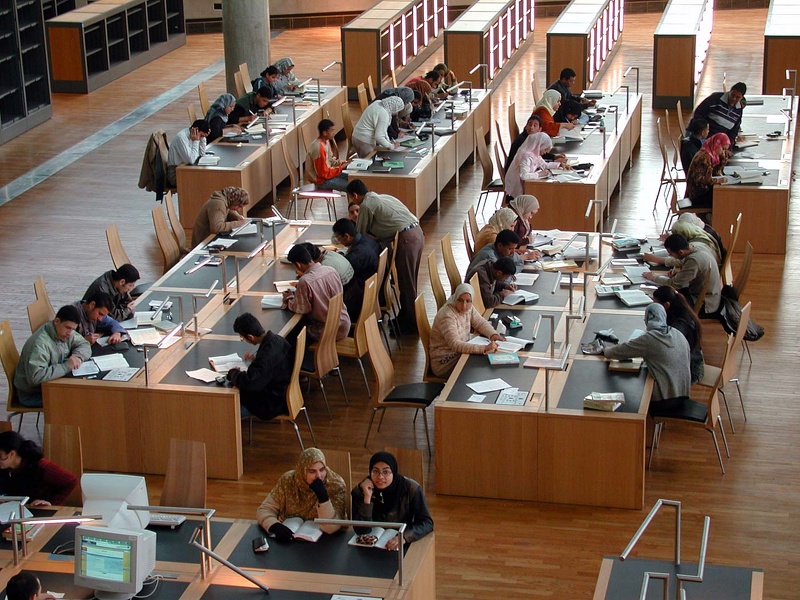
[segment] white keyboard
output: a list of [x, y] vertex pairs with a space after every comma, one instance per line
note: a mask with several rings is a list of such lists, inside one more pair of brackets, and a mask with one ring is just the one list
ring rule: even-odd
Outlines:
[[182, 524], [186, 519], [185, 515], [160, 513], [154, 513], [150, 512], [150, 525], [155, 526], [171, 527], [172, 528], [176, 527]]

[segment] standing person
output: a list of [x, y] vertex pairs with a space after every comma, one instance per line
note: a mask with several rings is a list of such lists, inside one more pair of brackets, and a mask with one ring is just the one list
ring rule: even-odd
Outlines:
[[124, 321], [130, 319], [134, 314], [135, 304], [130, 292], [134, 289], [140, 277], [138, 270], [132, 265], [126, 263], [116, 270], [109, 270], [95, 280], [89, 287], [84, 295], [83, 300], [87, 300], [98, 293], [105, 293], [113, 299], [113, 306], [109, 314], [115, 321]]
[[[403, 535], [404, 542], [409, 543], [418, 540], [432, 532], [434, 524], [428, 508], [423, 490], [419, 483], [400, 474], [396, 458], [388, 452], [378, 452], [371, 457], [369, 464], [369, 475], [358, 484], [351, 492], [354, 519], [362, 521], [393, 522], [402, 522], [408, 525]], [[386, 550], [401, 550], [396, 537], [386, 543]], [[357, 528], [356, 533], [368, 533], [370, 528]]]
[[250, 313], [244, 313], [235, 319], [233, 329], [243, 341], [258, 347], [255, 353], [246, 353], [243, 360], [251, 362], [245, 372], [237, 368], [229, 370], [226, 377], [232, 385], [240, 390], [241, 410], [243, 417], [252, 415], [264, 420], [268, 420], [286, 412], [286, 393], [290, 382], [293, 366], [293, 351], [287, 340], [271, 331], [266, 331], [256, 317]]
[[[298, 517], [308, 521], [317, 518], [330, 519], [346, 519], [346, 496], [347, 490], [343, 478], [327, 467], [325, 457], [322, 451], [316, 448], [307, 448], [301, 453], [296, 469], [285, 472], [258, 509], [256, 519], [263, 528], [281, 542], [288, 542], [294, 539], [292, 531], [282, 523], [289, 518]], [[340, 529], [340, 525], [320, 525], [320, 529], [325, 533], [334, 533]]]
[[394, 258], [397, 272], [401, 306], [397, 319], [401, 334], [415, 334], [417, 330], [414, 302], [417, 294], [417, 281], [424, 243], [424, 235], [417, 219], [400, 200], [392, 196], [370, 192], [362, 180], [357, 179], [350, 182], [347, 187], [348, 198], [360, 206], [356, 228], [359, 233], [372, 235], [383, 247], [388, 247], [394, 239], [395, 234], [399, 234], [397, 247], [393, 251], [397, 254]]
[[533, 179], [536, 173], [553, 169], [569, 169], [566, 165], [558, 161], [546, 161], [542, 156], [553, 148], [552, 140], [547, 134], [540, 132], [529, 136], [523, 143], [510, 165], [505, 178], [507, 193], [512, 196], [519, 196], [523, 194], [524, 186], [523, 181]]
[[204, 119], [200, 119], [193, 122], [190, 127], [180, 130], [170, 142], [167, 163], [166, 179], [168, 186], [173, 188], [177, 187], [176, 176], [177, 166], [193, 164], [206, 153], [206, 139], [211, 130], [208, 122]]
[[[747, 88], [743, 82], [738, 82], [732, 86], [730, 91], [713, 93], [703, 100], [695, 109], [692, 120], [700, 118], [706, 120], [709, 125], [709, 135], [713, 136], [718, 133], [724, 133], [729, 139], [729, 144], [733, 145], [739, 138], [743, 110], [746, 105], [745, 95]], [[689, 128], [691, 129], [691, 122]]]
[[338, 147], [335, 153], [333, 149], [336, 130], [334, 123], [328, 119], [323, 119], [318, 124], [318, 136], [308, 149], [305, 161], [305, 177], [308, 182], [314, 184], [318, 189], [344, 191], [348, 182], [348, 177], [343, 172], [348, 163], [338, 160]]
[[396, 96], [391, 96], [382, 100], [376, 101], [369, 105], [364, 111], [354, 127], [352, 137], [354, 147], [360, 157], [364, 158], [378, 148], [385, 150], [394, 150], [398, 146], [388, 137], [388, 129], [391, 124], [392, 116], [397, 114], [404, 108], [405, 104], [402, 99]]
[[687, 136], [681, 141], [680, 154], [680, 159], [684, 173], [688, 173], [689, 167], [694, 156], [702, 147], [703, 143], [707, 138], [709, 134], [709, 122], [701, 118], [696, 118], [691, 121], [687, 130]]
[[229, 117], [236, 105], [236, 98], [231, 94], [226, 93], [219, 96], [210, 107], [205, 117], [210, 127], [210, 132], [207, 138], [213, 141], [223, 136], [223, 134], [228, 132], [241, 133], [243, 129], [242, 126], [228, 123]]
[[103, 335], [108, 336], [108, 344], [116, 344], [122, 340], [122, 336], [127, 331], [115, 320], [108, 315], [114, 307], [113, 298], [104, 292], [98, 292], [85, 299], [72, 304], [79, 310], [80, 320], [76, 331], [85, 338], [89, 344], [93, 344]]
[[196, 246], [211, 234], [227, 233], [247, 223], [247, 219], [242, 214], [244, 207], [248, 205], [250, 200], [248, 192], [242, 188], [230, 186], [218, 191], [213, 192], [208, 200], [199, 211], [194, 224], [192, 235], [192, 246]]
[[421, 100], [418, 93], [408, 87], [401, 86], [394, 88], [389, 88], [383, 91], [377, 96], [376, 100], [382, 100], [386, 98], [395, 96], [401, 99], [404, 103], [404, 108], [396, 114], [392, 116], [387, 132], [391, 140], [398, 139], [404, 137], [404, 133], [400, 131], [401, 121], [405, 121], [411, 114], [415, 102], [415, 98], [419, 98], [418, 105]]
[[684, 296], [671, 287], [664, 285], [653, 292], [653, 300], [663, 306], [667, 315], [667, 324], [680, 332], [686, 340], [690, 349], [690, 361], [691, 383], [695, 384], [703, 378], [704, 372], [704, 356], [702, 350], [702, 328], [699, 319], [687, 302]]
[[77, 484], [76, 476], [44, 457], [41, 449], [34, 441], [24, 439], [19, 433], [12, 431], [0, 432], [0, 494], [8, 496], [28, 496], [32, 499], [30, 506], [62, 505]]
[[42, 592], [40, 580], [31, 572], [26, 571], [22, 571], [9, 579], [6, 589], [6, 596], [7, 600], [56, 600], [56, 597], [48, 592]]
[[557, 91], [561, 95], [562, 102], [573, 101], [577, 102], [583, 107], [595, 106], [595, 100], [589, 100], [572, 92], [572, 88], [576, 81], [577, 74], [572, 68], [563, 68], [559, 76], [559, 80], [550, 85], [548, 89]]

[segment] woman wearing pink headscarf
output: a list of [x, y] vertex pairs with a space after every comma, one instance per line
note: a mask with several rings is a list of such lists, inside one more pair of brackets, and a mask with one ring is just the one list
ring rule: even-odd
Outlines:
[[549, 169], [566, 168], [559, 162], [547, 162], [541, 156], [553, 147], [551, 138], [547, 134], [540, 132], [528, 136], [513, 159], [506, 173], [506, 193], [514, 198], [523, 194], [523, 180], [536, 178], [535, 173]]
[[713, 205], [713, 186], [724, 182], [726, 177], [722, 176], [723, 168], [727, 162], [729, 154], [730, 140], [726, 134], [718, 133], [706, 139], [701, 148], [694, 156], [687, 172], [687, 178], [686, 197], [692, 200], [692, 208], [708, 208], [709, 212]]

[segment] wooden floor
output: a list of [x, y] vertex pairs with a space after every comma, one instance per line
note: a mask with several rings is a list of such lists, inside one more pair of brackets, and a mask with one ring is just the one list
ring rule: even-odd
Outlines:
[[[753, 319], [766, 327], [767, 335], [752, 346], [753, 362], [743, 359], [740, 370], [749, 420], [745, 425], [734, 391], [730, 398], [738, 433], [729, 436], [732, 454], [725, 476], [720, 475], [710, 438], [701, 432], [669, 427], [647, 478], [646, 506], [661, 497], [684, 501], [684, 558], [696, 559], [703, 514], [712, 518], [708, 560], [713, 563], [764, 567], [766, 574], [765, 598], [796, 600], [800, 501], [798, 434], [800, 411], [797, 399], [799, 299], [797, 185], [794, 189], [787, 258], [757, 256], [746, 296], [754, 301]], [[108, 223], [118, 222], [125, 249], [148, 281], [162, 273], [150, 215], [154, 196], [136, 188], [144, 146], [150, 132], [161, 127], [172, 133], [187, 124], [186, 104], [198, 100], [190, 93], [0, 208], [0, 318], [10, 318], [18, 347], [29, 336], [25, 307], [33, 299], [32, 282], [44, 273], [53, 304], [76, 301], [94, 277], [111, 267], [103, 233]], [[438, 598], [553, 598], [564, 600], [591, 598], [602, 555], [620, 553], [644, 516], [641, 512], [447, 497], [427, 494], [436, 525]], [[0, 180], [4, 185], [219, 59], [223, 50], [221, 35], [189, 36], [187, 46], [87, 96], [55, 95], [53, 120], [0, 148]], [[655, 232], [664, 216], [650, 213], [661, 167], [655, 141], [655, 114], [650, 109], [652, 34], [660, 15], [627, 15], [621, 48], [598, 88], [616, 89], [627, 65], [639, 65], [645, 101], [642, 143], [611, 212], [622, 231], [640, 234]], [[356, 478], [365, 475], [369, 454], [387, 445], [425, 448], [423, 425], [412, 426], [412, 412], [389, 414], [367, 451], [361, 446], [370, 410], [356, 365], [343, 364], [350, 401], [348, 406], [334, 384], [329, 387], [334, 420], [328, 421], [317, 389], [305, 396], [321, 447], [350, 450]], [[210, 503], [223, 516], [251, 517], [281, 472], [292, 467], [297, 454], [296, 440], [288, 427], [259, 422], [253, 445], [244, 447], [245, 474], [240, 482], [209, 482]], [[760, 90], [762, 37], [767, 10], [718, 11], [701, 97], [719, 88], [725, 70], [730, 84], [742, 79], [755, 91]], [[300, 78], [314, 74], [339, 54], [338, 28], [286, 31], [272, 41], [272, 57], [293, 56]], [[505, 105], [515, 98], [518, 115], [526, 115], [533, 105], [528, 91], [532, 72], [545, 73], [545, 32], [553, 20], [538, 20], [534, 41], [494, 93], [493, 111], [505, 125]], [[476, 199], [482, 176], [472, 165], [463, 170], [459, 188], [447, 188], [441, 212], [425, 215], [426, 255], [448, 231], [460, 248], [462, 220]], [[672, 534], [670, 517], [660, 518], [636, 550], [640, 556], [670, 557]], [[423, 352], [415, 338], [406, 338], [394, 361], [400, 383], [420, 379]], [[721, 356], [722, 338], [715, 327], [704, 330], [707, 361], [715, 362]], [[428, 296], [429, 314], [433, 313], [427, 271], [423, 267], [419, 286]], [[212, 97], [223, 91], [224, 79], [220, 73], [207, 86]], [[338, 72], [334, 68], [321, 75], [324, 83], [337, 84]], [[433, 490], [437, 466], [428, 465], [426, 486]], [[160, 478], [147, 478], [153, 497], [160, 493]], [[29, 416], [22, 430], [29, 436], [38, 435]], [[437, 467], [469, 472], [469, 464]], [[441, 49], [430, 58], [430, 66], [442, 59]], [[462, 272], [468, 261], [462, 252], [458, 257]], [[278, 205], [286, 205], [285, 191]]]

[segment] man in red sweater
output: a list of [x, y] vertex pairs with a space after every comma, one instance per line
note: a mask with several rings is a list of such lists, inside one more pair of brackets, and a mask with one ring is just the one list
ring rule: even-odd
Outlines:
[[348, 183], [348, 176], [341, 172], [347, 167], [347, 162], [342, 162], [333, 154], [332, 145], [336, 131], [334, 123], [328, 119], [323, 119], [318, 125], [319, 136], [308, 148], [305, 164], [305, 177], [308, 182], [314, 184], [317, 189], [345, 191]]

